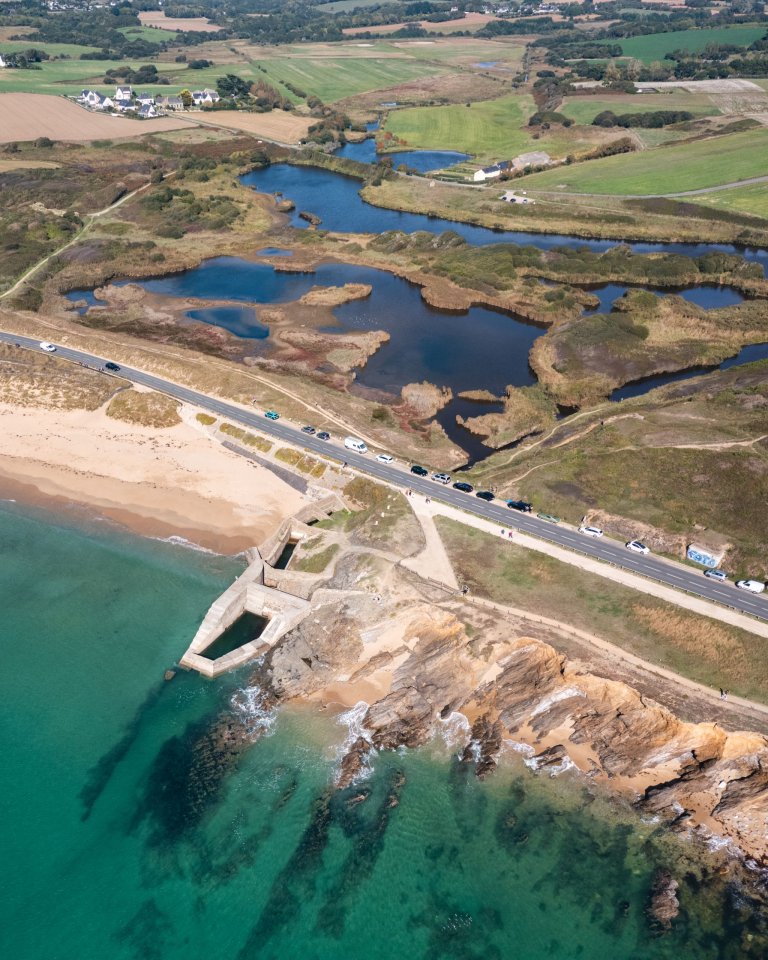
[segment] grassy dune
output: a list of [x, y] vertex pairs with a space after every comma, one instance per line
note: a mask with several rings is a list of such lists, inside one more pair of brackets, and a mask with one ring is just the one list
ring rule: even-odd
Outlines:
[[627, 195], [669, 194], [715, 186], [768, 174], [768, 128], [660, 149], [651, 155], [646, 152], [622, 155], [557, 169], [525, 178], [524, 183], [528, 190], [554, 190], [562, 186], [564, 192]]

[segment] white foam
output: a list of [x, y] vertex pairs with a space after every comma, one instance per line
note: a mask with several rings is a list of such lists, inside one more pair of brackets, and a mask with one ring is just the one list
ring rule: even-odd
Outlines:
[[177, 535], [173, 535], [167, 538], [155, 537], [148, 538], [161, 542], [183, 547], [194, 551], [211, 555], [216, 555], [214, 551], [210, 550], [190, 541], [183, 537]]
[[462, 751], [471, 738], [471, 726], [467, 718], [459, 712], [453, 712], [444, 719], [436, 716], [435, 732], [450, 750], [457, 747]]
[[276, 711], [264, 709], [260, 686], [254, 684], [240, 689], [232, 696], [231, 703], [232, 711], [246, 729], [249, 737], [253, 740], [272, 733], [276, 719]]
[[[354, 743], [361, 737], [371, 744], [371, 733], [363, 725], [363, 721], [368, 711], [370, 705], [362, 699], [355, 706], [341, 714], [337, 718], [337, 723], [347, 727], [347, 734], [342, 742], [336, 749], [336, 760], [338, 764], [349, 751]], [[373, 773], [373, 769], [369, 762], [366, 762], [354, 780], [366, 779]]]

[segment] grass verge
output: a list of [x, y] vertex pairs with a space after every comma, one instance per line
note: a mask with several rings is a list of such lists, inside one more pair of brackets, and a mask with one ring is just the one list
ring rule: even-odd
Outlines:
[[714, 688], [723, 687], [737, 695], [768, 703], [768, 655], [764, 639], [748, 632], [681, 609], [673, 605], [593, 575], [544, 554], [537, 553], [443, 517], [435, 517], [436, 525], [458, 577], [469, 585], [474, 594], [536, 614], [544, 615], [597, 635], [650, 662], [659, 662], [682, 676]]

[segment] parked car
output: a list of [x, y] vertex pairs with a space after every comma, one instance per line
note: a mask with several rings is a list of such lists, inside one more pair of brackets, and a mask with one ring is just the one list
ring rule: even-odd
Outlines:
[[704, 572], [704, 576], [715, 580], [719, 582], [723, 582], [727, 581], [728, 577], [727, 573], [725, 571], [717, 569], [706, 569]]
[[507, 500], [507, 506], [512, 509], [519, 510], [517, 511], [528, 513], [532, 512], [532, 504], [521, 500], [519, 501], [511, 500]]
[[459, 481], [453, 484], [453, 488], [466, 493], [472, 493], [474, 489], [472, 485], [468, 483]]
[[538, 513], [537, 516], [540, 519], [551, 523], [556, 524], [560, 522], [560, 518], [554, 516], [546, 513]]
[[625, 546], [627, 550], [645, 555], [649, 554], [650, 552], [649, 548], [641, 542], [637, 540], [633, 540], [626, 543]]
[[301, 428], [301, 432], [302, 432], [309, 435], [315, 435], [316, 431], [313, 427], [309, 426], [305, 426]]
[[276, 420], [275, 421], [279, 419], [279, 414], [273, 411], [266, 411], [265, 413], [265, 417], [272, 420]]
[[423, 477], [428, 476], [428, 471], [424, 468], [418, 465], [412, 465], [410, 472], [418, 476]]
[[478, 491], [475, 496], [479, 498], [489, 502], [495, 499], [494, 495], [488, 491]]
[[763, 582], [752, 580], [741, 580], [736, 582], [736, 586], [741, 589], [745, 590], [754, 594], [759, 594], [763, 593], [765, 589], [765, 585]]
[[449, 484], [451, 480], [450, 476], [444, 473], [436, 473], [432, 475], [432, 480], [440, 483], [445, 485]]
[[56, 346], [49, 342], [44, 341], [39, 343], [39, 348], [45, 352], [52, 353], [56, 351]]
[[113, 362], [105, 362], [105, 369], [112, 372], [118, 372], [120, 369], [119, 365]]
[[324, 431], [317, 434], [317, 438], [321, 440], [327, 441], [330, 440], [330, 434]]
[[384, 464], [389, 465], [393, 463], [393, 457], [387, 454], [378, 454], [375, 459], [379, 462]]
[[360, 454], [366, 454], [369, 450], [363, 441], [353, 437], [346, 437], [344, 443], [345, 447]]
[[603, 530], [594, 526], [585, 526], [583, 525], [579, 527], [579, 532], [585, 535], [595, 538], [599, 538], [603, 536]]

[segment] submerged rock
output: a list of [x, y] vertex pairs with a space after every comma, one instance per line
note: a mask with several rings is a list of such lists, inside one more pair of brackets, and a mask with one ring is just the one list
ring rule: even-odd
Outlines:
[[[336, 785], [338, 789], [343, 789], [350, 785], [363, 769], [372, 750], [371, 743], [361, 735], [353, 744], [342, 760]], [[361, 802], [366, 796], [362, 796], [354, 802]]]
[[648, 908], [648, 915], [652, 925], [661, 930], [670, 930], [673, 919], [679, 914], [679, 902], [676, 895], [678, 884], [669, 870], [660, 867], [655, 876], [653, 882], [650, 902]]

